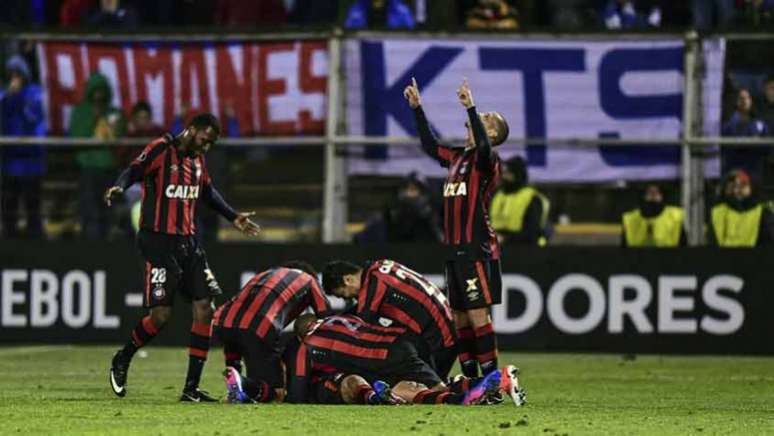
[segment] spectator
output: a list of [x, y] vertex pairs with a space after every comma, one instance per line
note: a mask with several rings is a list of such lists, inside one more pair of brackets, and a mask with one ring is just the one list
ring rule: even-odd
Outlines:
[[369, 222], [364, 230], [354, 238], [358, 244], [375, 244], [409, 242], [437, 242], [441, 240], [442, 234], [438, 219], [438, 214], [429, 197], [426, 183], [418, 177], [416, 173], [412, 173], [409, 177], [405, 179], [399, 188], [396, 196], [380, 215]]
[[774, 0], [738, 0], [737, 2], [739, 10], [741, 8], [744, 23], [746, 27], [758, 27], [771, 25], [774, 20]]
[[153, 122], [152, 113], [152, 109], [149, 103], [145, 101], [139, 101], [133, 106], [130, 117], [127, 130], [127, 136], [132, 137], [142, 137], [151, 138], [161, 136], [164, 132], [163, 128]]
[[[26, 233], [28, 237], [40, 237], [42, 233], [41, 210], [41, 180], [46, 171], [46, 162], [44, 149], [39, 146], [0, 147], [2, 159], [2, 213], [3, 237], [14, 238], [19, 236], [18, 228], [20, 200], [24, 199], [26, 215]], [[4, 136], [45, 136], [45, 123], [42, 102], [42, 93], [40, 87], [31, 83], [29, 67], [22, 57], [17, 55], [10, 58], [7, 62], [6, 67], [9, 83], [0, 96], [0, 133]]]
[[215, 23], [219, 25], [230, 26], [251, 26], [255, 25], [268, 26], [277, 26], [285, 23], [287, 19], [286, 11], [282, 0], [218, 0], [216, 8]]
[[608, 0], [607, 4], [603, 12], [603, 20], [606, 28], [610, 30], [626, 29], [634, 29], [650, 27], [660, 27], [662, 18], [661, 13], [661, 8], [656, 4], [648, 4], [648, 2], [630, 0]]
[[469, 29], [488, 29], [513, 30], [519, 28], [518, 14], [515, 8], [510, 5], [504, 0], [479, 0], [478, 4], [469, 9], [466, 14], [466, 27]]
[[137, 15], [133, 7], [122, 4], [121, 0], [100, 0], [100, 6], [91, 15], [89, 19], [90, 26], [105, 28], [134, 28], [137, 24]]
[[5, 24], [17, 25], [46, 24], [46, 0], [5, 0], [0, 11], [0, 23]]
[[[769, 132], [765, 122], [757, 118], [753, 111], [753, 99], [748, 89], [739, 89], [736, 96], [736, 108], [730, 119], [722, 126], [722, 135], [730, 137], [758, 137], [767, 136]], [[767, 158], [770, 154], [770, 148], [761, 146], [731, 146], [722, 148], [721, 155], [722, 173], [727, 173], [733, 169], [743, 169], [756, 180], [762, 179]]]
[[[114, 157], [111, 150], [103, 147], [97, 148], [93, 147], [77, 153], [76, 160], [80, 169], [79, 189], [80, 199], [79, 206], [81, 231], [84, 236], [91, 239], [105, 238], [110, 228], [108, 210], [103, 206], [102, 195], [113, 182], [115, 165]], [[91, 74], [87, 82], [83, 100], [72, 110], [69, 126], [69, 135], [73, 137], [89, 137], [104, 140], [110, 140], [126, 135], [126, 123], [123, 115], [118, 108], [111, 106], [112, 94], [107, 78], [96, 72]]]
[[774, 229], [774, 216], [770, 208], [757, 200], [754, 194], [750, 176], [743, 170], [734, 170], [724, 182], [724, 192], [720, 202], [712, 208], [709, 226], [708, 243], [713, 246], [726, 247], [752, 247], [768, 245], [772, 242], [772, 229]]
[[64, 0], [60, 9], [60, 25], [67, 27], [79, 26], [87, 21], [90, 12], [96, 4], [96, 0]]
[[[547, 0], [550, 18], [548, 16], [549, 25], [555, 29], [568, 30], [576, 30], [584, 27], [587, 23], [586, 8], [587, 0]], [[596, 10], [592, 11], [596, 14]]]
[[767, 77], [763, 84], [762, 92], [762, 96], [758, 104], [756, 111], [758, 115], [766, 124], [767, 129], [770, 135], [774, 130], [774, 75], [772, 75]]
[[700, 30], [709, 30], [719, 28], [724, 28], [732, 24], [735, 17], [734, 0], [693, 0], [692, 3], [694, 27]]
[[639, 202], [639, 207], [623, 214], [622, 219], [623, 232], [622, 237], [622, 247], [674, 247], [686, 245], [686, 237], [684, 229], [684, 212], [681, 208], [665, 204], [664, 194], [661, 188], [655, 184], [648, 184], [640, 195]]
[[333, 24], [337, 22], [338, 18], [338, 0], [295, 0], [292, 10], [289, 16], [289, 22], [300, 25], [314, 25]]
[[491, 206], [492, 226], [497, 233], [499, 241], [505, 244], [513, 244], [546, 246], [548, 241], [548, 219], [550, 207], [550, 201], [533, 187], [528, 185], [528, 174], [526, 162], [520, 157], [516, 157], [507, 161], [503, 167], [502, 182], [498, 190], [493, 197]]
[[349, 9], [345, 23], [345, 27], [349, 29], [357, 29], [387, 27], [393, 29], [412, 29], [416, 26], [413, 14], [408, 6], [401, 0], [357, 0]]

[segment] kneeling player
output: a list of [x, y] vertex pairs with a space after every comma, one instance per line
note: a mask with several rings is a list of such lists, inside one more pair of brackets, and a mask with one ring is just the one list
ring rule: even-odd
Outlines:
[[392, 393], [408, 402], [428, 404], [483, 404], [502, 389], [511, 390], [518, 389], [517, 381], [508, 370], [495, 371], [480, 380], [472, 389], [457, 393], [449, 390], [434, 371], [419, 357], [413, 345], [403, 339], [406, 329], [399, 327], [385, 327], [367, 323], [355, 316], [334, 316], [318, 321], [311, 315], [303, 315], [297, 319], [295, 329], [302, 342], [297, 353], [288, 392], [289, 401], [308, 398], [309, 380], [315, 368], [329, 368], [333, 371], [360, 374], [367, 380], [382, 380], [395, 386]]
[[327, 264], [323, 272], [323, 287], [326, 293], [347, 299], [356, 297], [357, 303], [356, 315], [371, 323], [378, 323], [380, 318], [388, 318], [405, 327], [420, 339], [416, 344], [421, 357], [445, 380], [457, 356], [455, 328], [452, 313], [446, 298], [440, 289], [418, 273], [392, 260], [380, 260], [362, 265], [344, 261], [334, 261]]
[[[285, 327], [309, 307], [320, 316], [326, 316], [330, 310], [330, 305], [320, 289], [314, 269], [309, 265], [302, 262], [288, 262], [282, 267], [270, 269], [258, 274], [247, 283], [240, 293], [218, 308], [213, 317], [213, 335], [223, 342], [226, 366], [240, 370], [243, 359], [247, 370], [247, 376], [244, 380], [244, 390], [250, 398], [260, 402], [276, 399], [281, 400], [284, 395], [284, 378], [280, 352], [280, 334]], [[226, 378], [228, 383], [229, 375], [227, 370]]]

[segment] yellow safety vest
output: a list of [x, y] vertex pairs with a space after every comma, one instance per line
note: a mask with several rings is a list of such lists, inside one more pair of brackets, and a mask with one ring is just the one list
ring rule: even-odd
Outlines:
[[[514, 193], [506, 193], [502, 190], [497, 192], [493, 198], [491, 206], [491, 213], [492, 225], [495, 231], [518, 232], [522, 230], [524, 217], [527, 209], [535, 196], [542, 202], [542, 212], [540, 224], [541, 231], [545, 229], [548, 221], [550, 202], [545, 196], [532, 187], [527, 186]], [[544, 246], [548, 243], [545, 237], [541, 236], [538, 242], [538, 246]]]
[[755, 207], [747, 211], [741, 212], [734, 210], [724, 203], [722, 203], [712, 208], [711, 217], [716, 239], [719, 246], [724, 247], [754, 247], [758, 241], [760, 222], [763, 210], [763, 206], [759, 204]]
[[627, 246], [632, 247], [677, 247], [679, 244], [684, 218], [684, 212], [681, 208], [672, 206], [666, 206], [662, 212], [658, 216], [650, 218], [643, 217], [639, 209], [635, 209], [624, 214], [622, 218]]

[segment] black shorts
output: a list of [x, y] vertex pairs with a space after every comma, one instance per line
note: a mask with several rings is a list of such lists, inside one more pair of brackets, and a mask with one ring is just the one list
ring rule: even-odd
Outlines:
[[169, 306], [173, 304], [175, 295], [179, 292], [186, 301], [199, 300], [213, 297], [222, 293], [218, 283], [208, 265], [205, 252], [194, 236], [182, 236], [157, 233], [141, 230], [138, 234], [137, 241], [139, 250], [144, 262], [144, 307]]
[[341, 384], [346, 375], [343, 373], [336, 373], [334, 374], [326, 375], [311, 383], [310, 392], [310, 402], [317, 404], [324, 404], [333, 405], [344, 404], [344, 403], [341, 393]]
[[370, 383], [376, 380], [380, 379], [391, 385], [394, 385], [402, 381], [411, 381], [423, 384], [429, 388], [432, 388], [442, 382], [438, 374], [434, 371], [432, 367], [420, 357], [414, 344], [401, 340], [390, 346], [388, 358], [377, 366], [373, 368], [373, 374], [370, 374], [367, 378]]
[[460, 257], [454, 260], [447, 261], [445, 267], [446, 279], [450, 306], [453, 310], [462, 311], [489, 307], [500, 303], [502, 296], [501, 271], [499, 259], [477, 260]]
[[240, 354], [246, 370], [247, 377], [256, 382], [262, 381], [266, 383], [272, 388], [283, 388], [285, 384], [284, 366], [281, 359], [281, 355], [277, 341], [268, 343], [250, 331], [233, 328], [225, 328], [218, 326], [213, 329], [213, 338], [223, 344], [224, 350], [231, 352], [236, 352]]

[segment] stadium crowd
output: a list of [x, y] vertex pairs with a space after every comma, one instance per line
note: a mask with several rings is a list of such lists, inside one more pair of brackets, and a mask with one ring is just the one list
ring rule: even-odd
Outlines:
[[[419, 0], [271, 0], [246, 2], [225, 0], [43, 0], [23, 1], [9, 0], [0, 13], [0, 24], [43, 28], [130, 29], [158, 26], [262, 26], [293, 25], [306, 26], [340, 24], [346, 28], [419, 28], [512, 30], [549, 28], [553, 30], [598, 29], [643, 29], [648, 27], [713, 29], [734, 26], [754, 27], [770, 24], [774, 0], [695, 0], [689, 3], [658, 0], [549, 0], [459, 0], [455, 1]], [[139, 189], [128, 192], [126, 203], [112, 211], [103, 207], [101, 197], [119, 171], [139, 153], [138, 148], [118, 147], [74, 151], [71, 159], [77, 175], [77, 213], [81, 237], [104, 240], [110, 233], [134, 236]], [[45, 238], [42, 184], [49, 171], [47, 150], [37, 146], [5, 146], [0, 149], [2, 160], [2, 238]], [[65, 122], [68, 136], [108, 140], [126, 137], [155, 137], [166, 131], [179, 132], [194, 112], [183, 106], [171, 126], [154, 125], [151, 104], [138, 100], [127, 113], [111, 105], [111, 88], [107, 78], [96, 72], [89, 77], [82, 99]], [[529, 185], [525, 162], [518, 159], [507, 161], [502, 186], [493, 201], [493, 223], [504, 243], [547, 245], [558, 217], [549, 197]], [[431, 182], [416, 174], [399, 183], [395, 196], [366, 223], [365, 230], [354, 237], [357, 243], [436, 241], [441, 238], [437, 191], [427, 189]], [[0, 97], [0, 136], [43, 136], [47, 135], [35, 45], [31, 41], [10, 40], [5, 43], [4, 85]], [[768, 137], [774, 134], [774, 76], [759, 71], [741, 82], [731, 70], [726, 81], [724, 95], [727, 102], [721, 134], [733, 137]], [[750, 197], [763, 199], [772, 157], [769, 148], [735, 147], [722, 150], [722, 173], [731, 178], [742, 169], [751, 188]], [[210, 171], [217, 180], [227, 180], [227, 151], [215, 148], [209, 157]], [[236, 137], [241, 134], [235, 109], [226, 102], [223, 136]], [[219, 218], [205, 211], [199, 218], [203, 236], [215, 236]], [[728, 198], [723, 180], [712, 203], [721, 204]], [[48, 216], [67, 208], [58, 197]]]
[[340, 22], [347, 28], [379, 28], [498, 29], [549, 28], [553, 30], [604, 29], [638, 29], [668, 27], [673, 28], [694, 26], [700, 29], [735, 26], [770, 26], [774, 17], [774, 0], [694, 0], [677, 2], [668, 0], [365, 0], [78, 0], [7, 0], [0, 14], [0, 23], [27, 26], [51, 26], [113, 29], [161, 26], [238, 26], [327, 25]]

